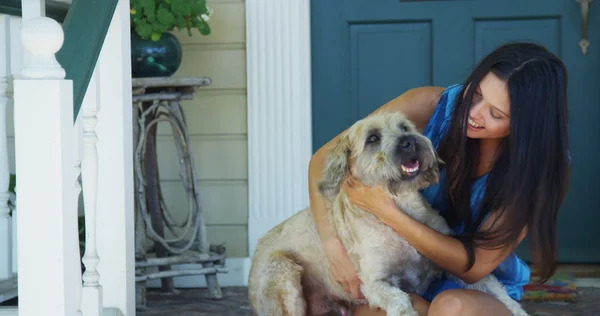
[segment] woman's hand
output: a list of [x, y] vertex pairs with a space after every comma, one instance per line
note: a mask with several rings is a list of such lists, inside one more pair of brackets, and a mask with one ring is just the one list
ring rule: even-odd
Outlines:
[[362, 282], [359, 278], [356, 268], [348, 256], [345, 248], [338, 237], [329, 237], [323, 244], [326, 255], [329, 261], [334, 280], [344, 287], [345, 291], [351, 294], [354, 299], [364, 299], [364, 297], [360, 290]]
[[[451, 236], [445, 235], [418, 221], [405, 213], [400, 211], [398, 207], [386, 193], [383, 189], [369, 187], [348, 176], [344, 181], [342, 188], [352, 203], [371, 213], [401, 236], [420, 253], [445, 270], [468, 283], [475, 283], [491, 273], [514, 249], [513, 245], [495, 249], [475, 248], [476, 263], [469, 271], [463, 271], [468, 262], [468, 257], [462, 242]], [[493, 213], [482, 225], [482, 229], [488, 229], [496, 222], [498, 214]], [[519, 243], [525, 236], [525, 230], [520, 238]]]
[[354, 178], [350, 176], [343, 182], [343, 189], [351, 202], [357, 206], [372, 214], [381, 220], [384, 224], [389, 224], [393, 216], [397, 216], [399, 212], [398, 208], [393, 201], [383, 189], [379, 188], [372, 188], [359, 182]]

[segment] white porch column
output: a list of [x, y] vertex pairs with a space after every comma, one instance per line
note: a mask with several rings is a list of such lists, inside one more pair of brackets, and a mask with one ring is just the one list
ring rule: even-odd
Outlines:
[[73, 132], [73, 97], [72, 82], [64, 79], [65, 73], [53, 56], [63, 44], [62, 27], [55, 21], [45, 17], [35, 17], [24, 21], [21, 33], [21, 40], [30, 57], [21, 72], [23, 79], [14, 80], [14, 101], [15, 147], [18, 201], [18, 291], [20, 316], [59, 315], [75, 315], [78, 308], [77, 298], [80, 285], [80, 263], [77, 245], [77, 220], [75, 174], [73, 166], [75, 155]]
[[97, 225], [97, 249], [100, 260], [98, 266], [104, 308], [117, 308], [126, 316], [135, 315], [134, 204], [133, 168], [132, 103], [131, 82], [129, 0], [119, 0], [101, 51], [96, 68], [98, 72], [100, 109], [97, 115], [98, 123], [96, 128], [98, 157]]
[[256, 242], [271, 228], [296, 212], [308, 206], [308, 193], [307, 189], [308, 165], [312, 153], [310, 55], [310, 0], [246, 0], [246, 18], [248, 111], [249, 216], [248, 231], [250, 257], [254, 252]]

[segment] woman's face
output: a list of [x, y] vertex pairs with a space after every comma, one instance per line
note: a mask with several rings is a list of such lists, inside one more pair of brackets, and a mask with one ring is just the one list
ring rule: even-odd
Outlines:
[[467, 137], [471, 138], [486, 139], [500, 139], [505, 137], [509, 134], [510, 116], [510, 104], [507, 83], [490, 71], [481, 81], [474, 94], [472, 102], [472, 106], [469, 113], [469, 119], [467, 133]]

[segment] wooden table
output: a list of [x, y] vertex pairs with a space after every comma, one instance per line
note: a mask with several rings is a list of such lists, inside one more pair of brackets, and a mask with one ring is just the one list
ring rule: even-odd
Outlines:
[[[222, 294], [217, 278], [217, 273], [228, 273], [225, 263], [225, 248], [221, 246], [209, 246], [206, 236], [206, 229], [202, 213], [196, 179], [196, 173], [185, 116], [180, 101], [191, 100], [199, 87], [206, 86], [212, 82], [209, 77], [162, 77], [160, 78], [134, 78], [132, 87], [134, 130], [134, 165], [136, 200], [136, 237], [135, 241], [136, 255], [136, 305], [142, 309], [146, 307], [146, 281], [153, 279], [161, 279], [162, 288], [164, 292], [176, 293], [172, 278], [176, 276], [205, 274], [208, 289], [212, 297], [216, 299], [222, 298]], [[185, 226], [185, 234], [178, 236], [173, 229], [175, 225], [161, 193], [156, 147], [156, 138], [157, 124], [161, 122], [170, 124], [180, 163], [180, 175], [189, 201], [188, 220], [179, 226]], [[176, 271], [170, 269], [172, 264], [199, 263], [202, 268]], [[177, 238], [165, 239], [165, 228], [170, 229]], [[146, 272], [149, 267], [158, 267], [158, 272]], [[149, 240], [154, 243], [148, 250], [147, 244]]]

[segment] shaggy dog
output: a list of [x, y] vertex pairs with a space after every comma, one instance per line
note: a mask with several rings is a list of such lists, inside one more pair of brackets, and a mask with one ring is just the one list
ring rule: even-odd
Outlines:
[[[423, 294], [433, 280], [441, 276], [443, 272], [427, 258], [421, 255], [394, 231], [371, 214], [350, 203], [340, 185], [349, 172], [359, 181], [370, 186], [379, 186], [386, 190], [401, 210], [419, 221], [444, 234], [450, 234], [451, 230], [444, 219], [422, 198], [418, 190], [437, 182], [439, 159], [429, 139], [420, 134], [412, 123], [401, 113], [388, 113], [370, 116], [356, 123], [344, 133], [331, 151], [319, 187], [321, 194], [329, 201], [328, 216], [330, 227], [336, 232], [357, 269], [359, 277], [363, 283], [361, 290], [367, 300], [355, 300], [332, 277], [330, 267], [309, 209], [304, 209], [270, 230], [258, 243], [252, 262], [248, 285], [250, 304], [255, 313], [260, 316], [344, 315], [357, 303], [366, 303], [386, 311], [388, 315], [417, 315], [411, 304], [409, 293]], [[516, 315], [526, 315], [518, 303], [511, 299], [501, 285], [492, 275], [469, 287], [492, 293]]]

